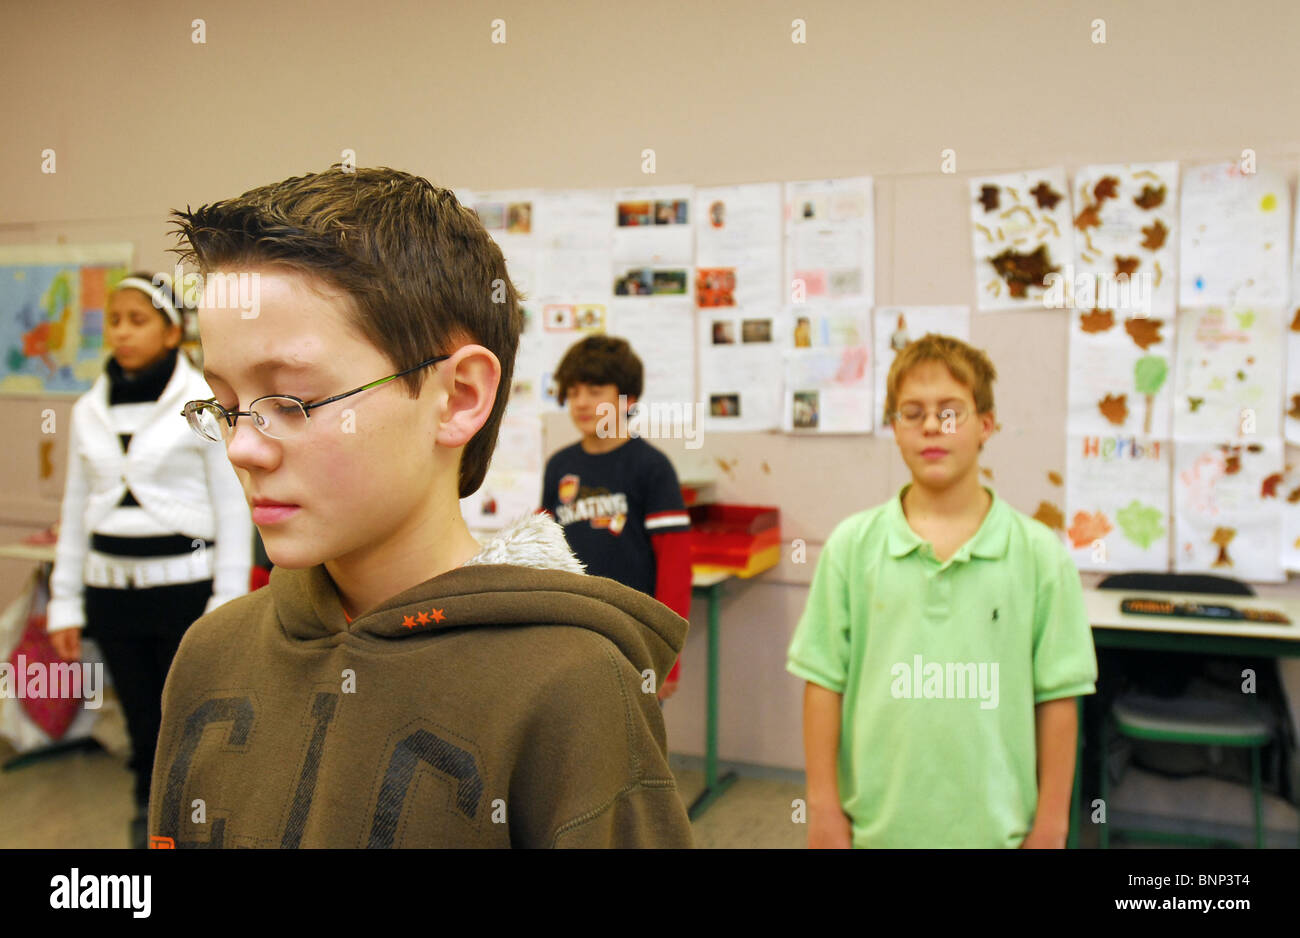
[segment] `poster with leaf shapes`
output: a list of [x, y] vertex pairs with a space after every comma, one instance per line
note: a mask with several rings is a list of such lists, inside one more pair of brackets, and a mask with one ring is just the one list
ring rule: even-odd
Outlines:
[[1067, 424], [1070, 433], [1095, 435], [1136, 434], [1168, 440], [1172, 431], [1174, 320], [1170, 317], [1130, 315], [1110, 310], [1070, 310], [1071, 322], [1069, 351]]
[[1071, 434], [1067, 435], [1066, 524], [1067, 546], [1080, 570], [1115, 572], [1130, 570], [1167, 570], [1169, 565], [1170, 533], [1170, 476], [1173, 450], [1168, 440], [1113, 434]]
[[1074, 254], [1071, 204], [1064, 168], [1053, 168], [1028, 172], [973, 178], [970, 182], [970, 211], [978, 311], [1042, 308], [1049, 274], [1063, 275]]
[[1175, 367], [1174, 431], [1175, 439], [1223, 440], [1276, 438], [1281, 435], [1282, 382], [1285, 348], [1281, 309], [1275, 308], [1211, 308], [1180, 311], [1177, 333], [1177, 355]]
[[1074, 220], [1075, 238], [1074, 275], [1089, 278], [1096, 308], [1115, 308], [1121, 312], [1172, 317], [1177, 303], [1177, 221], [1178, 163], [1172, 162], [1152, 163], [1091, 165], [1082, 168], [1074, 176]]
[[1173, 485], [1174, 521], [1174, 565], [1177, 572], [1211, 573], [1252, 581], [1278, 582], [1286, 579], [1281, 564], [1283, 544], [1284, 465], [1283, 444], [1279, 437], [1248, 442], [1180, 440], [1175, 442]]

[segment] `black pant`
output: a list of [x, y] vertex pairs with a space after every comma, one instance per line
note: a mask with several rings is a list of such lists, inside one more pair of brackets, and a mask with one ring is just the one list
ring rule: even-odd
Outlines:
[[161, 717], [161, 698], [164, 682], [184, 632], [203, 612], [212, 592], [213, 580], [143, 589], [85, 588], [86, 637], [93, 639], [101, 650], [123, 708], [132, 745], [131, 767], [135, 775], [134, 795], [139, 806], [148, 804], [154, 757]]

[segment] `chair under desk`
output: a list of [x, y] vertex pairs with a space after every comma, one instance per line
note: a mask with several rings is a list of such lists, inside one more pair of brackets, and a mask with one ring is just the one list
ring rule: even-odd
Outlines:
[[[1262, 596], [1227, 596], [1220, 594], [1176, 593], [1121, 589], [1084, 589], [1084, 597], [1095, 645], [1101, 647], [1230, 656], [1300, 657], [1300, 600]], [[1236, 620], [1214, 620], [1129, 614], [1120, 611], [1120, 602], [1128, 598], [1169, 600], [1280, 611], [1292, 620], [1290, 625]], [[1082, 824], [1082, 800], [1083, 698], [1079, 698], [1079, 736], [1068, 846], [1077, 847]]]

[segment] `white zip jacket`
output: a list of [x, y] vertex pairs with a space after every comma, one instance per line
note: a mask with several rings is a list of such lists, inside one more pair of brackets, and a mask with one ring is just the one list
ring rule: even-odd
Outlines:
[[163, 529], [189, 537], [212, 540], [214, 589], [205, 612], [248, 592], [252, 555], [252, 523], [244, 492], [221, 444], [206, 442], [191, 430], [180, 413], [186, 402], [214, 396], [204, 378], [181, 351], [171, 377], [124, 454], [109, 409], [109, 379], [103, 372], [89, 391], [73, 405], [69, 459], [47, 618], [47, 632], [85, 625], [83, 571], [92, 534], [122, 500], [128, 486], [143, 510]]

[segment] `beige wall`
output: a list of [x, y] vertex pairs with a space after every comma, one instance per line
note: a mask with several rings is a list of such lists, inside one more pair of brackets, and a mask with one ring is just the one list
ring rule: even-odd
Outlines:
[[[0, 243], [132, 240], [139, 266], [170, 270], [167, 210], [238, 194], [250, 187], [326, 167], [350, 147], [364, 164], [410, 169], [442, 185], [478, 188], [715, 184], [870, 174], [876, 176], [879, 304], [970, 303], [973, 299], [966, 182], [968, 174], [1101, 161], [1230, 159], [1249, 146], [1265, 161], [1296, 165], [1300, 139], [1294, 46], [1300, 9], [1286, 0], [1225, 5], [1208, 2], [767, 2], [337, 2], [213, 2], [191, 11], [163, 1], [122, 5], [81, 2], [11, 5], [4, 18], [10, 42], [0, 65], [5, 135], [0, 147]], [[730, 586], [723, 607], [723, 757], [778, 766], [801, 767], [800, 686], [783, 671], [784, 651], [800, 612], [819, 542], [839, 518], [889, 497], [907, 478], [892, 441], [869, 438], [794, 439], [777, 434], [711, 435], [698, 455], [664, 444], [685, 469], [696, 456], [737, 462], [720, 487], [725, 499], [781, 505], [785, 536], [812, 541], [808, 564], [784, 564], [759, 580]], [[1031, 514], [1041, 501], [1064, 503], [1046, 473], [1064, 471], [1066, 318], [1051, 314], [1009, 313], [975, 317], [971, 337], [995, 359], [1002, 432], [984, 450], [994, 485], [1015, 507]], [[0, 399], [0, 430], [6, 443], [0, 483], [0, 539], [11, 539], [56, 519], [57, 485], [35, 479], [38, 400]], [[697, 601], [682, 690], [666, 710], [673, 750], [703, 751], [704, 609]], [[12, 596], [28, 566], [0, 560], [0, 602]], [[547, 419], [549, 449], [568, 441], [573, 429], [560, 414]], [[649, 179], [639, 171], [643, 147], [656, 149], [659, 174]], [[207, 45], [190, 43], [191, 16], [207, 17]], [[938, 174], [942, 149], [956, 149], [958, 176]], [[789, 42], [793, 17], [807, 20], [807, 45]], [[58, 174], [40, 174], [40, 152], [56, 149]], [[494, 16], [508, 24], [505, 46], [488, 41]], [[1089, 41], [1095, 18], [1106, 20], [1107, 44]]]

